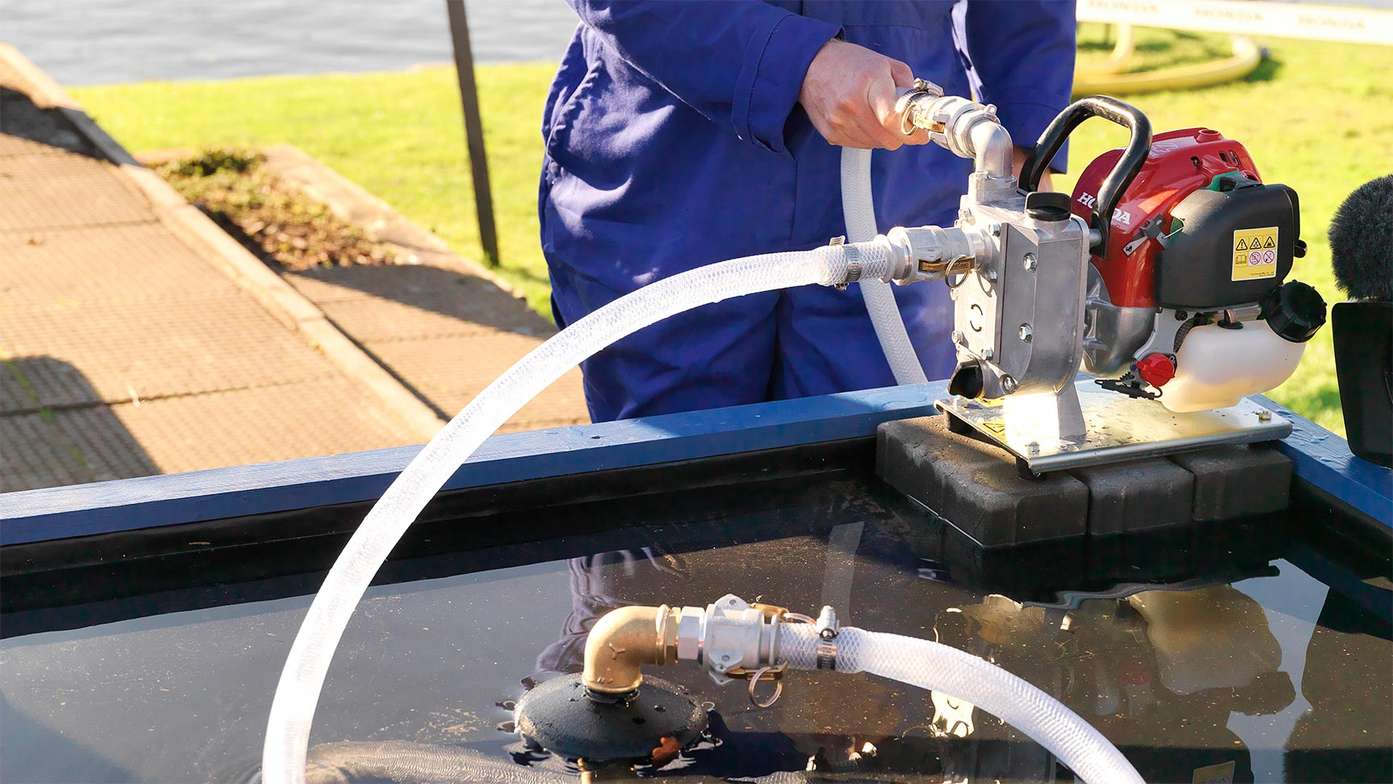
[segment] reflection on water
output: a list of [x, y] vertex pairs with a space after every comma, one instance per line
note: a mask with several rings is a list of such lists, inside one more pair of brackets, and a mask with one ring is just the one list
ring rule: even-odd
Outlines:
[[[525, 748], [510, 731], [512, 703], [530, 683], [580, 669], [584, 636], [600, 614], [627, 603], [705, 604], [727, 591], [808, 611], [832, 603], [847, 624], [947, 642], [995, 662], [1063, 700], [1117, 743], [1150, 782], [1233, 781], [1386, 781], [1391, 773], [1388, 592], [1260, 527], [1226, 535], [1198, 532], [1164, 540], [1117, 540], [1076, 560], [1057, 554], [983, 556], [881, 488], [857, 480], [709, 490], [642, 502], [602, 502], [573, 513], [578, 531], [592, 518], [618, 518], [627, 528], [461, 555], [455, 563], [464, 574], [374, 587], [350, 626], [324, 691], [315, 727], [316, 759], [342, 781], [447, 779], [464, 770], [483, 780], [547, 781], [576, 774], [566, 763]], [[141, 617], [66, 631], [39, 631], [5, 640], [0, 650], [0, 681], [5, 739], [0, 776], [5, 781], [239, 781], [255, 768], [271, 693], [288, 645], [308, 602], [304, 596], [160, 614], [181, 604], [173, 593], [133, 600]], [[653, 776], [745, 778], [1051, 782], [1070, 778], [1042, 748], [968, 704], [869, 677], [817, 672], [791, 674], [783, 698], [768, 711], [751, 708], [741, 687], [718, 688], [694, 668], [677, 666], [661, 675], [712, 701], [710, 736]], [[43, 610], [22, 619], [32, 629]]]

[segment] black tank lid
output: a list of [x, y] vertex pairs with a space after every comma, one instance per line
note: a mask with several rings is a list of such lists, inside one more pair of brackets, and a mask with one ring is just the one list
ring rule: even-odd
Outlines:
[[1326, 321], [1326, 304], [1320, 295], [1313, 287], [1298, 281], [1290, 281], [1268, 292], [1261, 301], [1262, 316], [1274, 332], [1287, 341], [1299, 343], [1308, 341]]
[[1068, 219], [1070, 212], [1070, 198], [1066, 193], [1037, 191], [1027, 194], [1025, 202], [1026, 212], [1028, 216], [1035, 220], [1055, 222]]

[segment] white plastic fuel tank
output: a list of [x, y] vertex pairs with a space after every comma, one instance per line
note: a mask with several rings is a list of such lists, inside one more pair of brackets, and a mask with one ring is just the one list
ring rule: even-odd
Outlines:
[[1160, 401], [1167, 409], [1180, 413], [1233, 406], [1244, 396], [1268, 391], [1285, 381], [1294, 371], [1303, 353], [1305, 344], [1287, 341], [1275, 334], [1263, 320], [1244, 322], [1241, 329], [1228, 329], [1215, 325], [1196, 326], [1186, 336], [1177, 355], [1177, 372], [1173, 379], [1163, 387]]

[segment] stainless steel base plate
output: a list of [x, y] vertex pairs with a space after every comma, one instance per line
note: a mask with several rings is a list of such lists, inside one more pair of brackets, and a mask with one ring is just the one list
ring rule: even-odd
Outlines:
[[1157, 400], [1135, 399], [1101, 388], [1088, 379], [1076, 382], [1088, 434], [1081, 439], [1039, 439], [1014, 432], [1008, 437], [1003, 407], [956, 396], [935, 402], [936, 406], [998, 444], [1024, 462], [1032, 472], [1041, 473], [1118, 462], [1203, 448], [1211, 445], [1252, 443], [1282, 439], [1291, 433], [1291, 423], [1256, 402], [1245, 398], [1233, 407], [1184, 414], [1169, 411]]

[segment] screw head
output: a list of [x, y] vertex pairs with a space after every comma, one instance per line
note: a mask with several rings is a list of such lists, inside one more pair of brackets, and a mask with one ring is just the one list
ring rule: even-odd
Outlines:
[[1008, 394], [1012, 393], [1018, 388], [1018, 384], [1014, 377], [1008, 374], [1001, 376], [1001, 382], [1003, 390]]
[[1038, 265], [1038, 261], [1037, 256], [1033, 253], [1026, 253], [1023, 258], [1023, 262], [1024, 268], [1028, 271], [1035, 271]]
[[998, 273], [993, 267], [989, 267], [985, 270], [984, 275], [988, 281], [994, 282], [999, 278]]
[[993, 223], [990, 228], [990, 232], [993, 237], [998, 237], [1001, 235], [1002, 231], [1001, 225], [998, 223]]
[[1257, 417], [1260, 422], [1269, 422], [1272, 418], [1272, 412], [1265, 409], [1257, 411]]
[[1033, 330], [1030, 324], [1026, 323], [1022, 323], [1018, 329], [1018, 338], [1023, 342], [1030, 343], [1033, 339]]
[[981, 350], [981, 355], [984, 360], [989, 360], [993, 359], [994, 355], [993, 349], [989, 348], [985, 348]]

